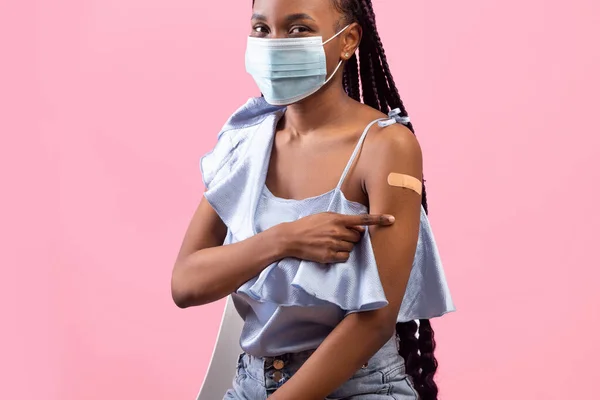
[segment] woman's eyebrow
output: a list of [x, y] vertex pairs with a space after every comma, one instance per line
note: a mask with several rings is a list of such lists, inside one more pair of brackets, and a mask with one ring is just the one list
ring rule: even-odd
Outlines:
[[286, 21], [289, 22], [293, 22], [299, 20], [309, 20], [317, 22], [311, 16], [305, 13], [294, 13], [296, 14], [291, 14], [286, 17]]
[[[316, 22], [314, 18], [309, 15], [305, 13], [294, 13], [296, 14], [291, 14], [285, 17], [286, 22], [292, 22], [300, 20], [307, 20], [314, 21]], [[255, 13], [253, 14], [252, 15], [251, 20], [261, 21], [265, 21], [267, 20], [266, 16], [265, 16], [261, 14]]]
[[263, 15], [255, 13], [253, 13], [251, 19], [252, 20], [265, 21], [268, 19]]

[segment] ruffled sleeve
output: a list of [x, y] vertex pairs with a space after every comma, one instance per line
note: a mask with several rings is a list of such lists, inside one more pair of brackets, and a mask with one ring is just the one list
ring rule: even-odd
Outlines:
[[212, 189], [212, 182], [221, 180], [225, 177], [231, 174], [240, 157], [239, 149], [245, 138], [244, 131], [228, 130], [219, 133], [218, 140], [214, 148], [200, 159], [200, 166], [203, 182], [207, 190]]
[[398, 317], [398, 322], [405, 322], [418, 319], [428, 319], [442, 316], [447, 313], [455, 311], [455, 307], [450, 292], [436, 242], [433, 233], [428, 216], [422, 207], [421, 212], [419, 236], [413, 265]]
[[233, 193], [235, 182], [245, 180], [245, 172], [242, 167], [244, 156], [249, 138], [249, 133], [247, 129], [230, 129], [221, 132], [218, 137], [218, 141], [212, 150], [201, 158], [200, 165], [203, 181], [206, 189], [204, 193], [205, 198], [229, 229], [235, 228], [235, 215], [246, 211], [240, 208], [241, 204]]
[[253, 201], [246, 201], [255, 197], [256, 185], [256, 176], [260, 174], [263, 163], [261, 159], [261, 152], [267, 151], [268, 137], [261, 135], [265, 130], [260, 128], [267, 122], [277, 120], [277, 112], [282, 109], [268, 104], [261, 98], [251, 98], [229, 118], [218, 135], [217, 142], [213, 149], [200, 158], [200, 166], [203, 182], [206, 189], [204, 196], [226, 225], [231, 234], [238, 233], [237, 240], [243, 240], [253, 234], [246, 221], [252, 214]]
[[243, 156], [244, 145], [247, 141], [251, 128], [260, 124], [271, 113], [280, 109], [280, 108], [268, 105], [262, 98], [250, 98], [246, 103], [235, 111], [228, 119], [219, 133], [217, 138], [217, 142], [214, 148], [200, 159], [200, 167], [204, 184], [207, 189], [210, 189], [212, 182], [222, 180], [232, 173], [235, 167]]

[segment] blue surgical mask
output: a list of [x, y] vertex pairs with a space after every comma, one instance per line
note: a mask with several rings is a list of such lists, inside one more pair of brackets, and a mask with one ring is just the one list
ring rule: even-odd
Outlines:
[[267, 102], [273, 105], [288, 105], [299, 101], [315, 93], [328, 82], [337, 72], [342, 64], [341, 59], [331, 76], [327, 77], [327, 69], [324, 45], [342, 33], [349, 26], [347, 26], [323, 43], [322, 37], [312, 37], [273, 39], [250, 37], [248, 39], [245, 60], [247, 73], [251, 74]]

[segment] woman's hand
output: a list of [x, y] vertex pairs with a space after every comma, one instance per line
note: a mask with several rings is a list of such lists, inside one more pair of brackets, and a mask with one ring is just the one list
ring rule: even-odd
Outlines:
[[346, 215], [328, 212], [324, 212], [308, 216], [293, 222], [281, 224], [282, 232], [289, 256], [304, 260], [312, 261], [325, 264], [330, 263], [344, 262], [348, 260], [350, 252], [353, 250], [354, 244], [358, 242], [365, 230], [365, 226], [375, 225], [384, 226], [393, 225], [395, 218], [390, 215], [373, 215], [369, 214], [357, 215]]

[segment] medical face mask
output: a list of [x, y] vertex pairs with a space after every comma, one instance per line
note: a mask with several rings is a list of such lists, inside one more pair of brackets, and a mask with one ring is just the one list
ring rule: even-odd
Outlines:
[[327, 66], [324, 45], [342, 33], [349, 26], [347, 26], [323, 43], [322, 37], [272, 39], [248, 37], [245, 61], [247, 72], [252, 76], [267, 102], [273, 105], [288, 105], [300, 101], [316, 92], [327, 83], [335, 75], [342, 64], [341, 60], [329, 78], [327, 78]]

